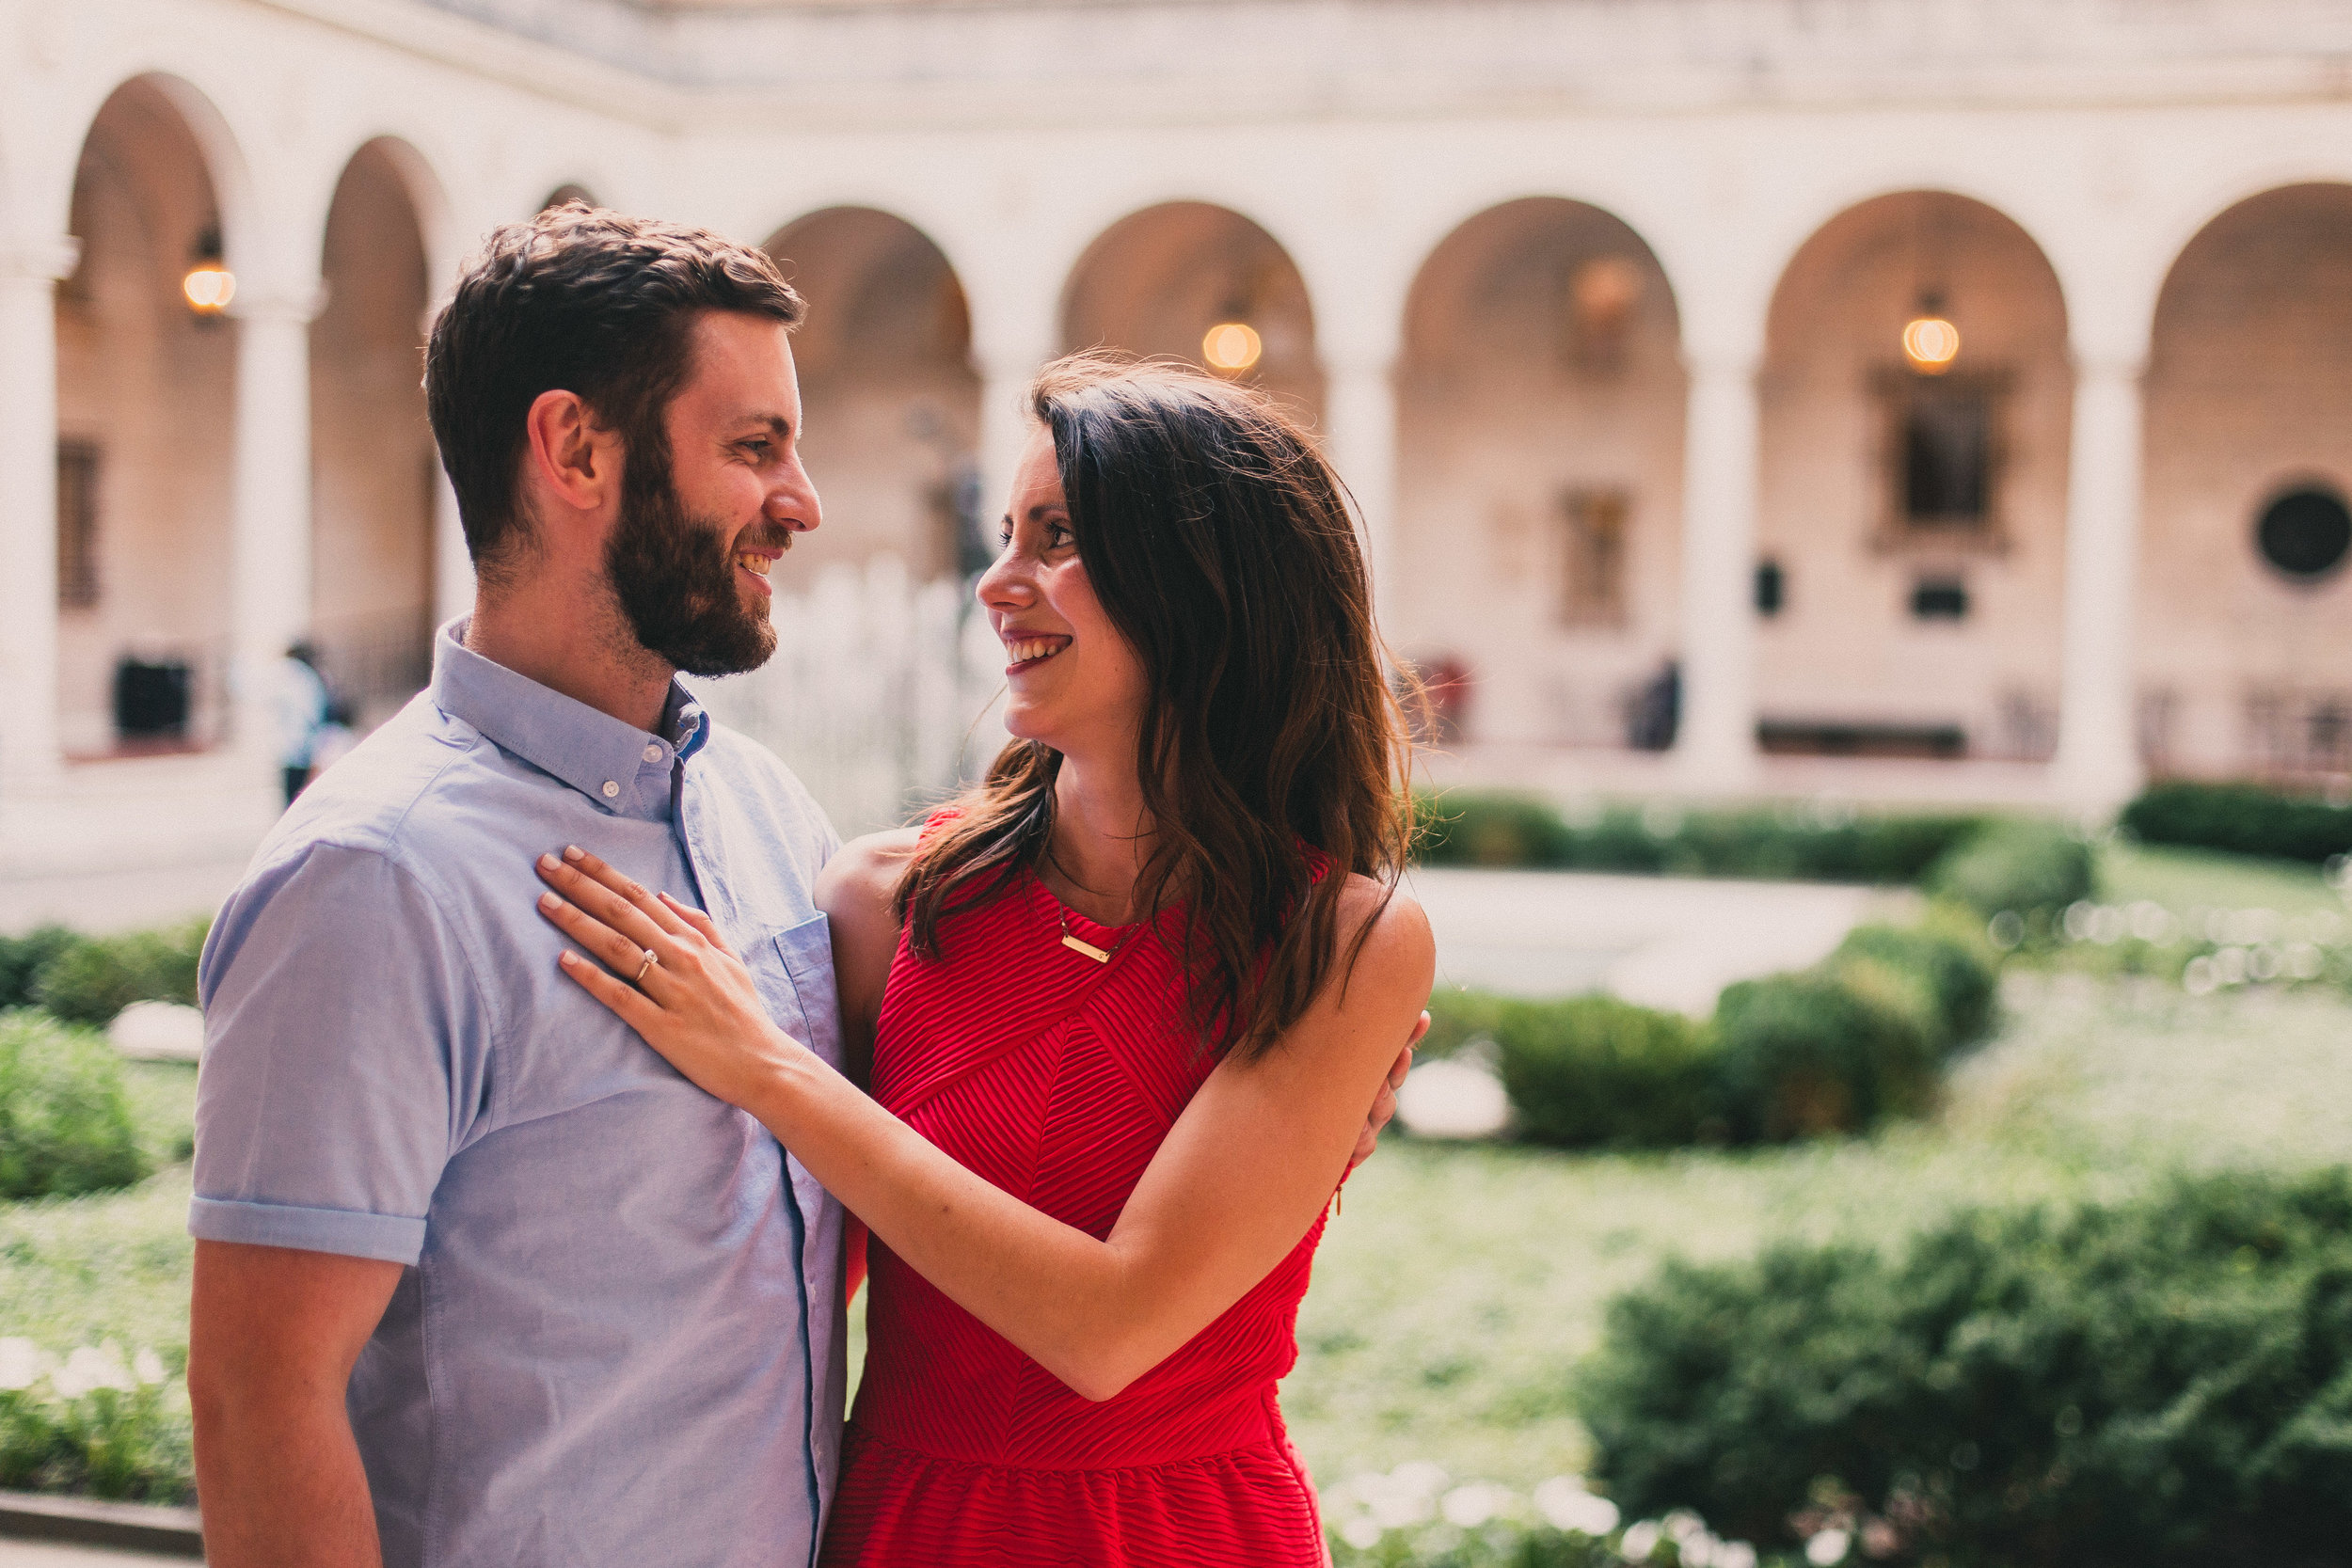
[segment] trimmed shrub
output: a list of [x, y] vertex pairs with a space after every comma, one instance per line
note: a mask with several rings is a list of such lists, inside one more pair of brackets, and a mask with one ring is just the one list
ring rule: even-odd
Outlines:
[[199, 921], [159, 931], [145, 931], [103, 938], [76, 937], [40, 968], [30, 987], [30, 1001], [69, 1022], [103, 1026], [132, 1002], [153, 1000], [196, 1004], [198, 965], [208, 923]]
[[2308, 1568], [2341, 1562], [2352, 1515], [2352, 1174], [2341, 1168], [2299, 1178], [2228, 1173], [2186, 1179], [2138, 1201], [2061, 1214], [2036, 1209], [1962, 1212], [1916, 1236], [1898, 1257], [1850, 1246], [1781, 1245], [1741, 1265], [1673, 1265], [1609, 1307], [1603, 1345], [1578, 1378], [1581, 1413], [1597, 1445], [1595, 1473], [1629, 1514], [1695, 1507], [1718, 1528], [1768, 1546], [1797, 1544], [1833, 1519], [1868, 1543], [1875, 1561], [1981, 1568]]
[[73, 932], [60, 926], [47, 925], [20, 937], [0, 936], [0, 1011], [30, 1005], [33, 982], [42, 968], [78, 940]]
[[2319, 863], [2352, 851], [2352, 807], [2251, 784], [2216, 784], [2170, 781], [2151, 785], [2122, 812], [2119, 824], [2144, 843], [2217, 849], [2250, 855]]
[[1719, 1000], [1716, 1016], [1718, 1095], [1727, 1131], [1736, 1140], [1776, 1142], [1815, 1135], [1863, 1131], [1886, 1116], [1918, 1113], [1933, 1101], [1940, 1028], [1927, 981], [1881, 960], [1857, 955], [1811, 971], [1781, 974], [1727, 987]]
[[1505, 867], [1541, 867], [1566, 864], [1570, 835], [1567, 826], [1549, 804], [1531, 798], [1507, 794], [1462, 793], [1419, 802], [1421, 828], [1417, 855], [1426, 863]]
[[102, 1037], [66, 1027], [31, 1010], [0, 1014], [0, 1198], [79, 1194], [127, 1186], [150, 1172], [125, 1091], [121, 1064]]
[[1926, 924], [1915, 927], [1870, 924], [1855, 927], [1842, 942], [1832, 962], [1863, 958], [1918, 976], [1929, 989], [1937, 1047], [1943, 1053], [1976, 1043], [1991, 1034], [1997, 1015], [1999, 962], [1976, 919], [1936, 911]]
[[2006, 911], [2024, 916], [2054, 912], [2092, 895], [2095, 862], [2090, 845], [2059, 824], [2044, 820], [2014, 819], [1993, 827], [1948, 850], [1929, 871], [1923, 884], [1932, 895], [1956, 901], [1986, 918]]
[[1423, 825], [1417, 853], [1424, 863], [1899, 883], [1914, 881], [1940, 857], [1984, 828], [1986, 818], [1967, 816], [1858, 816], [1830, 819], [1809, 812], [1757, 810], [1684, 812], [1671, 807], [1613, 808], [1572, 825], [1547, 801], [1522, 796], [1457, 790], [1419, 803]]
[[1489, 993], [1442, 986], [1434, 991], [1426, 1006], [1433, 1022], [1417, 1051], [1418, 1059], [1432, 1060], [1452, 1056], [1474, 1039], [1494, 1037], [1503, 1009], [1510, 1005], [1502, 998]]
[[1493, 1036], [1499, 1048], [1499, 1074], [1529, 1139], [1565, 1147], [1672, 1147], [1688, 1145], [1723, 1132], [1715, 1102], [1713, 1051], [1702, 1026], [1691, 1020], [1597, 994], [1549, 1004], [1503, 1005]]

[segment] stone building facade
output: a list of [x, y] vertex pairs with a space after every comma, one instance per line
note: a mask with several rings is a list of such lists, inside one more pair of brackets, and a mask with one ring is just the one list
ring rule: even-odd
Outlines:
[[[260, 811], [267, 776], [258, 672], [295, 635], [313, 637], [347, 697], [379, 712], [419, 681], [427, 630], [470, 586], [416, 388], [421, 324], [480, 234], [564, 193], [718, 227], [784, 257], [817, 308], [801, 340], [809, 461], [829, 505], [809, 565], [895, 552], [925, 578], [968, 568], [975, 507], [995, 505], [1023, 436], [1020, 387], [1042, 358], [1093, 343], [1201, 358], [1216, 327], [1246, 327], [1236, 365], [1316, 421], [1359, 501], [1391, 641], [1444, 686], [1452, 775], [1587, 791], [1973, 798], [2094, 809], [2152, 772], [2318, 777], [2352, 772], [2352, 11], [2316, 0], [97, 0], [71, 6], [0, 0], [0, 835], [60, 800], [116, 800], [126, 821]], [[1903, 347], [1909, 323], [1947, 323], [1959, 350], [1931, 375]], [[125, 726], [124, 670], [172, 700], [177, 723]], [[190, 303], [208, 271], [234, 277], [225, 310]]]

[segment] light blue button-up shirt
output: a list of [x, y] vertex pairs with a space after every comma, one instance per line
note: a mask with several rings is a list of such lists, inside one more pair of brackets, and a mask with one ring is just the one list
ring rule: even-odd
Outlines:
[[192, 1231], [197, 1238], [334, 1252], [408, 1265], [353, 1376], [348, 1400], [389, 1568], [704, 1568], [810, 1563], [835, 1474], [844, 1384], [839, 1209], [755, 1120], [696, 1089], [557, 969], [563, 936], [536, 912], [535, 856], [575, 842], [707, 911], [753, 971], [777, 1022], [837, 1061], [839, 1029], [827, 926], [812, 900], [814, 877], [839, 841], [798, 783], [770, 752], [714, 723], [675, 688], [660, 735], [636, 730], [465, 649], [461, 622], [440, 631], [432, 687], [313, 784], [275, 830], [214, 927], [201, 967], [207, 1038], [199, 1077]]

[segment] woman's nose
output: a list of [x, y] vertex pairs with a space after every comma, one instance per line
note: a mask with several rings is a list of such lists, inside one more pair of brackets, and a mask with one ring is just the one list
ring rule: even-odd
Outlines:
[[1011, 608], [1026, 604], [1034, 599], [1034, 588], [1017, 552], [1009, 550], [1000, 555], [981, 575], [976, 586], [976, 594], [979, 603], [989, 608]]

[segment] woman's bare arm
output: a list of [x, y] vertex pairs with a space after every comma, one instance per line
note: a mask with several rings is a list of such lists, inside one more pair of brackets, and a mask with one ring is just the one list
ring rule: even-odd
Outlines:
[[816, 904], [828, 917], [843, 1034], [845, 1073], [860, 1087], [869, 1086], [874, 1039], [882, 999], [899, 940], [900, 927], [892, 912], [893, 894], [906, 863], [917, 846], [919, 831], [910, 828], [866, 836], [846, 844], [820, 871], [816, 889]]
[[[1048, 1217], [961, 1166], [785, 1034], [764, 1015], [750, 979], [699, 912], [657, 900], [590, 856], [543, 865], [543, 875], [567, 897], [542, 901], [549, 917], [609, 966], [632, 974], [648, 946], [662, 958], [643, 993], [568, 953], [565, 970], [705, 1089], [757, 1115], [818, 1179], [917, 1272], [1086, 1398], [1107, 1399], [1182, 1346], [1263, 1278], [1299, 1241], [1336, 1189], [1374, 1101], [1431, 989], [1435, 945], [1418, 905], [1357, 878], [1342, 892], [1342, 949], [1361, 929], [1364, 944], [1343, 985], [1335, 979], [1263, 1061], [1220, 1064], [1169, 1132], [1105, 1241]], [[843, 890], [855, 888], [855, 864], [844, 865]]]

